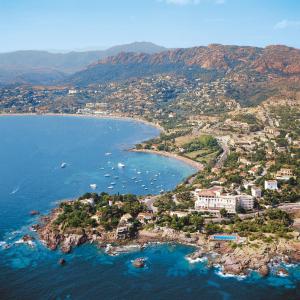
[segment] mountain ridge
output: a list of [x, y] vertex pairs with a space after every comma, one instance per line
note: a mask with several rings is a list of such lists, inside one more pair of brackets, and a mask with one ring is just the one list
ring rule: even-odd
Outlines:
[[234, 79], [239, 81], [243, 78], [246, 80], [261, 80], [266, 77], [280, 78], [298, 76], [300, 75], [300, 49], [290, 47], [282, 45], [271, 45], [264, 48], [245, 46], [210, 44], [212, 45], [198, 47], [173, 49], [153, 54], [142, 53], [122, 52], [114, 56], [110, 56], [100, 60], [88, 66], [84, 69], [69, 77], [69, 81], [74, 84], [84, 85], [96, 82], [114, 81], [123, 80], [127, 78], [153, 75], [155, 74], [173, 72], [180, 72], [189, 73], [190, 68], [199, 73], [203, 71], [216, 72], [220, 76], [230, 76]]

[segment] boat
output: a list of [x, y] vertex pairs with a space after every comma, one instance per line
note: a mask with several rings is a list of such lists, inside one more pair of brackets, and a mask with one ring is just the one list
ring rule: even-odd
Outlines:
[[106, 151], [105, 156], [108, 156], [112, 154], [111, 152], [107, 152]]
[[141, 171], [138, 171], [137, 174], [141, 174]]
[[90, 184], [90, 188], [95, 190], [97, 188], [97, 184]]
[[108, 186], [108, 189], [113, 189], [115, 187], [111, 185], [112, 186]]
[[110, 177], [110, 174], [105, 174], [104, 177]]
[[143, 258], [138, 258], [134, 260], [133, 261], [132, 263], [134, 267], [139, 268], [143, 268], [145, 265], [145, 259]]
[[113, 185], [116, 185], [116, 182], [112, 182], [109, 184]]
[[115, 179], [118, 179], [120, 177], [118, 176], [114, 176]]
[[113, 170], [115, 170], [115, 167], [110, 168]]
[[120, 161], [118, 164], [118, 168], [124, 168], [125, 166], [125, 164], [121, 163]]
[[135, 177], [130, 178], [133, 180], [134, 180], [138, 179]]
[[59, 167], [64, 168], [67, 166], [67, 165], [68, 164], [64, 162], [60, 164], [62, 165]]
[[105, 168], [104, 167], [100, 167], [100, 170], [104, 170]]

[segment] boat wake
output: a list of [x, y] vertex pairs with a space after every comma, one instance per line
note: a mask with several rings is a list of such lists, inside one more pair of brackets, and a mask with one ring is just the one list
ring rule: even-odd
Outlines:
[[15, 194], [20, 190], [20, 186], [16, 186], [18, 187], [14, 188], [10, 194], [11, 195]]

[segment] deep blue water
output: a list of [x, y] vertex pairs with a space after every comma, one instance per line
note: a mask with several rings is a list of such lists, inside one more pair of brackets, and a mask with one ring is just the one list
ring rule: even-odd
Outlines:
[[[261, 279], [255, 274], [243, 280], [221, 277], [216, 270], [206, 269], [205, 262], [190, 264], [184, 256], [194, 250], [190, 247], [175, 245], [158, 245], [147, 248], [143, 253], [134, 252], [113, 257], [108, 256], [95, 246], [87, 245], [78, 248], [70, 255], [62, 255], [59, 251], [51, 252], [36, 240], [33, 248], [23, 244], [15, 244], [23, 234], [29, 232], [28, 226], [35, 222], [35, 218], [29, 216], [29, 211], [35, 209], [45, 213], [55, 206], [57, 200], [75, 197], [89, 190], [91, 182], [97, 184], [97, 191], [111, 191], [106, 188], [115, 181], [115, 188], [110, 192], [128, 192], [140, 194], [157, 193], [162, 189], [169, 190], [186, 177], [194, 172], [192, 168], [178, 161], [155, 155], [128, 152], [124, 150], [136, 143], [157, 135], [159, 130], [137, 122], [68, 117], [22, 117], [0, 117], [0, 289], [0, 299], [198, 299], [300, 299], [300, 276], [299, 267], [289, 267], [291, 276], [283, 278], [272, 276], [266, 279]], [[131, 260], [140, 256], [147, 257], [146, 269], [136, 269], [132, 267]], [[61, 257], [65, 257], [68, 263], [62, 267], [56, 263]], [[119, 161], [127, 166], [123, 169], [116, 168]], [[68, 163], [65, 169], [59, 168], [62, 162]], [[4, 249], [5, 244], [11, 244], [10, 249]], [[107, 152], [113, 153], [106, 157]], [[104, 177], [108, 173], [112, 176]]]

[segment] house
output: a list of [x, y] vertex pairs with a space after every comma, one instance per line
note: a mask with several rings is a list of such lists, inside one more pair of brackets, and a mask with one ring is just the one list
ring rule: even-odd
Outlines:
[[133, 218], [131, 214], [127, 213], [125, 214], [120, 218], [119, 225], [128, 225], [126, 224], [131, 223], [131, 221]]
[[292, 176], [293, 178], [293, 171], [291, 169], [287, 168], [282, 168], [278, 171], [277, 171], [276, 175], [276, 179], [281, 180], [289, 180]]
[[117, 239], [125, 239], [130, 237], [131, 235], [131, 229], [133, 225], [131, 221], [133, 219], [131, 214], [127, 213], [121, 217], [117, 228], [115, 234]]
[[252, 186], [251, 189], [251, 194], [253, 197], [260, 198], [262, 196], [262, 192], [261, 188], [254, 186]]
[[145, 224], [147, 224], [152, 221], [154, 216], [153, 217], [153, 213], [147, 212], [142, 212], [138, 214], [137, 219], [140, 223]]
[[244, 188], [247, 189], [253, 186], [255, 184], [252, 182], [244, 181], [243, 184]]
[[79, 201], [83, 204], [86, 204], [92, 206], [96, 205], [95, 204], [95, 202], [93, 198], [89, 198], [87, 199], [83, 199]]
[[278, 189], [277, 182], [276, 180], [265, 180], [264, 186], [266, 190], [276, 190]]
[[245, 158], [241, 157], [240, 157], [238, 161], [243, 164], [248, 165], [246, 166], [251, 165], [251, 162]]
[[73, 89], [70, 89], [68, 92], [69, 95], [72, 95], [77, 93], [77, 90]]
[[254, 176], [255, 175], [257, 174], [260, 168], [260, 165], [257, 165], [253, 167], [248, 171], [249, 174]]

